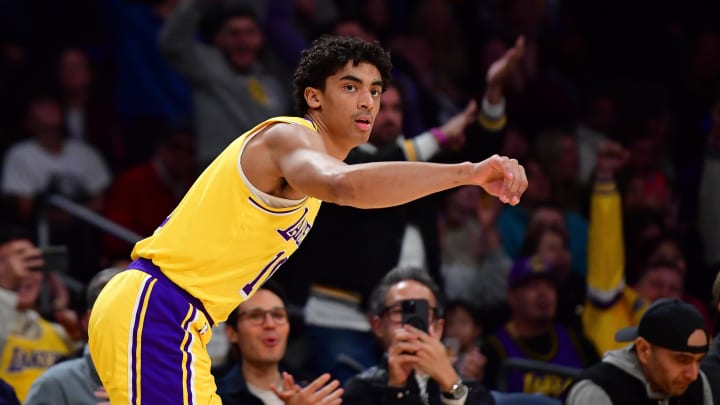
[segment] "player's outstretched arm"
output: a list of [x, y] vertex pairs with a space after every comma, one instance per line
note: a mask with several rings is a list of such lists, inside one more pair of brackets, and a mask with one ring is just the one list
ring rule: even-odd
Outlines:
[[267, 137], [271, 159], [277, 166], [281, 175], [295, 191], [333, 203], [361, 208], [380, 208], [402, 204], [430, 194], [463, 185], [479, 185], [492, 195], [499, 197], [501, 201], [514, 205], [518, 203], [527, 186], [527, 180], [524, 169], [516, 160], [498, 156], [494, 156], [478, 163], [441, 164], [418, 162], [377, 162], [353, 165], [348, 165], [338, 159], [328, 155], [320, 141], [296, 133], [294, 137], [282, 135]]

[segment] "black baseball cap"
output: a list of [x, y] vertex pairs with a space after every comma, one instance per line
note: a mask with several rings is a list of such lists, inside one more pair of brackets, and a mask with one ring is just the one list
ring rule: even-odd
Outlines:
[[701, 329], [705, 334], [709, 343], [709, 335], [703, 317], [695, 307], [678, 299], [665, 298], [658, 300], [648, 307], [641, 319], [638, 326], [625, 328], [618, 331], [615, 336], [617, 342], [629, 342], [638, 337], [642, 337], [652, 344], [672, 351], [694, 353], [707, 353], [710, 344], [699, 346], [692, 346], [688, 344], [689, 338], [696, 330]]

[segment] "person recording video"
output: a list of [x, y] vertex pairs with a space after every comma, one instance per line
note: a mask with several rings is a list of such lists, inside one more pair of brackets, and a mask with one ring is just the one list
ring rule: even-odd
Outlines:
[[448, 352], [441, 340], [444, 324], [442, 317], [443, 299], [440, 289], [424, 269], [411, 267], [398, 267], [390, 270], [373, 292], [370, 299], [370, 321], [374, 334], [382, 343], [385, 354], [380, 364], [365, 371], [347, 381], [344, 388], [343, 404], [392, 404], [396, 403], [411, 404], [494, 404], [493, 398], [477, 381], [463, 381], [454, 368]]

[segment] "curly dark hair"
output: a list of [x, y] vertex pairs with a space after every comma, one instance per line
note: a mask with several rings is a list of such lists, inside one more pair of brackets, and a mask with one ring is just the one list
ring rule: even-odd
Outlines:
[[305, 115], [309, 108], [305, 100], [304, 94], [305, 88], [310, 87], [325, 90], [326, 78], [334, 74], [351, 60], [355, 66], [362, 62], [366, 62], [375, 66], [380, 72], [383, 84], [383, 92], [389, 83], [392, 65], [389, 52], [384, 49], [377, 41], [369, 42], [358, 38], [324, 35], [313, 42], [311, 47], [302, 51], [299, 64], [294, 74], [293, 86], [296, 107], [300, 115]]

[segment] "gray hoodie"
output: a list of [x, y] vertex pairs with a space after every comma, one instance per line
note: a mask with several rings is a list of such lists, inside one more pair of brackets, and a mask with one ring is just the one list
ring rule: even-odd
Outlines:
[[[650, 399], [658, 400], [658, 405], [669, 405], [669, 399], [665, 394], [659, 393], [652, 389], [643, 373], [635, 353], [632, 344], [622, 349], [607, 352], [601, 361], [614, 365], [644, 383], [649, 400]], [[607, 394], [600, 386], [589, 380], [579, 380], [571, 389], [565, 401], [565, 405], [611, 405], [614, 403]], [[698, 377], [702, 379], [703, 387], [703, 391], [704, 405], [712, 405], [713, 401], [709, 383], [704, 373], [701, 370]]]

